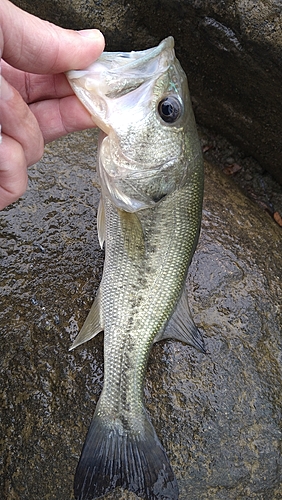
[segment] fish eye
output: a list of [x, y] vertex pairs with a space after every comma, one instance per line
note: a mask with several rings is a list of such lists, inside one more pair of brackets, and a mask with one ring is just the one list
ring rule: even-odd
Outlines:
[[182, 104], [177, 97], [173, 96], [167, 96], [160, 101], [158, 105], [158, 112], [163, 121], [167, 123], [175, 123], [179, 118], [182, 114], [183, 108]]

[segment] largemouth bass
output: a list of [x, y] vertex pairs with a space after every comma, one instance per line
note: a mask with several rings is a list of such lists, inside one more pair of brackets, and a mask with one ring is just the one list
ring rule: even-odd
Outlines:
[[143, 396], [143, 384], [149, 352], [153, 343], [166, 338], [172, 338], [191, 344], [204, 352], [203, 340], [190, 315], [185, 286], [188, 268], [198, 239], [202, 209], [203, 167], [201, 151], [189, 95], [186, 76], [175, 56], [173, 38], [169, 37], [154, 48], [136, 52], [105, 53], [86, 70], [68, 72], [68, 79], [76, 94], [92, 115], [102, 132], [99, 140], [98, 171], [101, 187], [101, 197], [98, 213], [98, 233], [101, 246], [105, 241], [105, 260], [101, 284], [92, 308], [72, 348], [78, 346], [104, 329], [104, 348], [105, 368], [103, 389], [87, 435], [75, 476], [75, 498], [81, 500], [92, 500], [100, 498], [118, 486], [131, 491], [146, 500], [178, 499], [178, 487], [172, 468], [144, 407]]

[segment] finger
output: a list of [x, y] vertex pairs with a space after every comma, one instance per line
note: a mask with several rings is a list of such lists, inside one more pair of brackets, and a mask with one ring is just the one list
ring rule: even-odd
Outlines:
[[28, 180], [25, 155], [21, 145], [14, 139], [2, 133], [2, 139], [0, 143], [0, 210], [17, 200], [26, 190]]
[[83, 130], [87, 128], [92, 128], [96, 126], [90, 114], [80, 102], [76, 96], [72, 95], [61, 99], [48, 100], [36, 103], [30, 105], [30, 108], [37, 120], [46, 144], [62, 136], [75, 131]]
[[104, 36], [97, 30], [86, 30], [80, 33], [84, 36], [80, 36], [79, 32], [64, 29], [42, 20], [23, 11], [7, 0], [1, 0], [0, 19], [0, 23], [3, 32], [4, 46], [2, 57], [10, 64], [15, 67], [22, 70], [34, 73], [59, 73], [64, 72], [70, 69], [80, 69], [88, 65], [100, 55], [104, 47]]
[[42, 156], [44, 148], [44, 142], [42, 134], [37, 121], [27, 104], [23, 101], [19, 93], [8, 84], [5, 79], [1, 75], [1, 89], [0, 112], [3, 134], [9, 136], [19, 143], [20, 143], [24, 152], [26, 163], [28, 166], [38, 161]]
[[38, 100], [63, 97], [74, 94], [68, 82], [66, 77], [63, 73], [52, 75], [39, 75], [25, 72], [12, 67], [2, 59], [1, 69], [2, 75], [20, 94], [24, 100], [29, 104]]

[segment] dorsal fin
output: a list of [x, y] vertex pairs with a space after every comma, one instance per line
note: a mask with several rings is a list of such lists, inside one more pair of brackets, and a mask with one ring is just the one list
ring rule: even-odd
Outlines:
[[101, 318], [100, 308], [101, 296], [100, 288], [99, 288], [89, 313], [84, 323], [82, 328], [73, 343], [69, 350], [71, 350], [77, 347], [87, 341], [91, 339], [104, 329]]
[[190, 312], [188, 300], [187, 293], [184, 288], [182, 294], [175, 310], [166, 327], [164, 331], [157, 335], [154, 342], [157, 342], [161, 340], [170, 338], [175, 339], [188, 344], [196, 348], [205, 354], [205, 347], [203, 338], [201, 333], [198, 329], [193, 320]]

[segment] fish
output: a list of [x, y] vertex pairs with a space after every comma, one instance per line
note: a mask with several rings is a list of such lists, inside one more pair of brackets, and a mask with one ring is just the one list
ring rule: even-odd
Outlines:
[[164, 339], [176, 339], [205, 352], [203, 336], [191, 317], [185, 285], [188, 269], [198, 241], [201, 221], [204, 177], [202, 153], [190, 99], [186, 75], [174, 53], [174, 39], [170, 35], [155, 47], [139, 51], [123, 52], [105, 52], [85, 70], [72, 70], [67, 73], [68, 80], [74, 92], [89, 112], [100, 129], [97, 169], [101, 190], [101, 195], [97, 215], [98, 236], [101, 246], [105, 245], [105, 258], [102, 277], [95, 300], [83, 326], [71, 348], [75, 348], [104, 330], [104, 384], [86, 438], [75, 474], [74, 491], [76, 500], [92, 500], [101, 498], [117, 487], [134, 492], [139, 497], [146, 500], [176, 500], [179, 496], [177, 481], [166, 453], [156, 433], [144, 404], [143, 387], [149, 353], [153, 344]]

